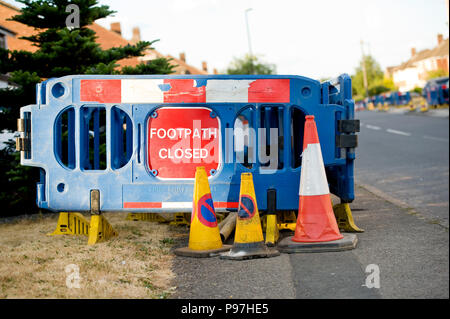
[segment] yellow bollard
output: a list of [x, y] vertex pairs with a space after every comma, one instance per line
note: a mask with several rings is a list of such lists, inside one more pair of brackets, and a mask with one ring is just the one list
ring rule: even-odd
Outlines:
[[279, 238], [279, 232], [277, 220], [277, 215], [275, 214], [270, 214], [265, 216], [266, 230], [266, 237], [265, 242], [267, 246], [271, 247], [275, 246], [275, 245]]

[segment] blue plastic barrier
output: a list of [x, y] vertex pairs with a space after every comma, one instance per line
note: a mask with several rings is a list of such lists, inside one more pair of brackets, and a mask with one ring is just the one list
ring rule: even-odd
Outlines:
[[[330, 191], [346, 202], [354, 200], [354, 178], [353, 173], [359, 120], [354, 120], [354, 103], [352, 99], [351, 77], [343, 73], [335, 81], [321, 82], [301, 76], [97, 76], [77, 75], [47, 80], [37, 86], [37, 103], [20, 108], [21, 120], [25, 123], [21, 138], [29, 146], [21, 151], [21, 165], [40, 167], [41, 177], [37, 185], [37, 203], [39, 207], [57, 211], [90, 211], [91, 190], [100, 190], [100, 209], [104, 211], [161, 212], [191, 212], [195, 166], [203, 166], [207, 168], [212, 195], [217, 211], [234, 211], [238, 205], [241, 172], [252, 172], [258, 205], [262, 211], [267, 209], [267, 190], [276, 190], [276, 210], [297, 210], [304, 120], [306, 115], [315, 115]], [[176, 145], [188, 140], [192, 145]], [[237, 143], [244, 136], [244, 144]]]
[[410, 92], [404, 92], [406, 93], [398, 92], [398, 104], [396, 105], [408, 105], [411, 101], [411, 96]]
[[429, 106], [434, 106], [446, 104], [449, 105], [449, 77], [443, 77], [434, 79], [428, 81], [422, 91], [422, 94], [426, 100]]
[[378, 95], [374, 97], [373, 102], [374, 106], [384, 105], [384, 99], [383, 95]]

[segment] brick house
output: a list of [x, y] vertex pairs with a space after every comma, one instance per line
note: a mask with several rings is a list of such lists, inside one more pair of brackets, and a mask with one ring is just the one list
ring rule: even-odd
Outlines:
[[429, 71], [445, 70], [448, 74], [449, 68], [449, 39], [443, 39], [443, 34], [438, 34], [437, 39], [437, 46], [431, 49], [427, 49], [417, 52], [415, 48], [411, 48], [411, 58], [407, 61], [398, 66], [388, 67], [386, 70], [386, 75], [392, 78], [395, 84], [401, 92], [406, 92], [418, 87], [423, 88], [427, 81]]
[[[23, 36], [29, 36], [35, 33], [34, 28], [28, 26], [18, 22], [6, 20], [19, 13], [20, 9], [10, 4], [0, 0], [0, 44], [5, 43], [5, 47], [11, 50], [24, 50], [33, 52], [38, 49], [29, 41], [19, 38]], [[102, 49], [108, 49], [114, 47], [125, 46], [128, 44], [134, 44], [140, 40], [140, 30], [136, 26], [133, 30], [132, 39], [128, 40], [122, 37], [121, 30], [121, 26], [119, 22], [111, 23], [110, 30], [103, 27], [96, 23], [89, 26], [95, 32], [97, 37], [96, 41]], [[181, 53], [178, 59], [168, 55], [164, 55], [155, 50], [148, 50], [144, 56], [124, 59], [117, 62], [121, 67], [126, 66], [135, 66], [139, 63], [161, 57], [172, 58], [171, 64], [176, 65], [174, 69], [176, 74], [208, 74], [206, 62], [202, 62], [202, 68], [197, 68], [186, 63], [185, 54]]]

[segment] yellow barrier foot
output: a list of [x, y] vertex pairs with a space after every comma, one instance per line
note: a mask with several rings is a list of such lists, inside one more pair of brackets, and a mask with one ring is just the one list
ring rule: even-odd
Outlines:
[[265, 216], [266, 224], [266, 235], [265, 242], [267, 246], [272, 247], [276, 244], [279, 238], [279, 231], [277, 221], [277, 215], [275, 214], [269, 214]]
[[156, 213], [128, 213], [126, 220], [139, 221], [159, 222], [161, 223], [166, 222], [166, 220], [158, 214]]
[[350, 207], [348, 203], [342, 203], [340, 204], [336, 204], [333, 208], [337, 223], [338, 223], [338, 227], [343, 230], [349, 232], [364, 232], [364, 230], [359, 228], [355, 225], [354, 221]]
[[89, 236], [89, 223], [82, 214], [78, 213], [60, 212], [56, 228], [54, 232], [46, 235], [82, 235]]
[[174, 217], [174, 221], [170, 222], [170, 225], [174, 225], [177, 226], [181, 225], [185, 225], [189, 226], [190, 224], [190, 220], [189, 213], [175, 213]]
[[88, 245], [93, 245], [100, 242], [107, 240], [113, 237], [118, 235], [118, 234], [109, 223], [103, 215], [92, 215], [90, 224], [89, 233]]
[[296, 227], [297, 218], [294, 211], [284, 211], [278, 214], [278, 229], [281, 230], [286, 230], [295, 231]]

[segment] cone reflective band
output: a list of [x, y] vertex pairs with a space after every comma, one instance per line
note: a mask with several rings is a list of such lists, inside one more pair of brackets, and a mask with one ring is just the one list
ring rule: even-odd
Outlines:
[[208, 257], [213, 255], [216, 253], [225, 251], [230, 249], [230, 245], [223, 245], [221, 239], [214, 207], [205, 167], [197, 167], [196, 169], [194, 187], [191, 220], [189, 240], [189, 244], [188, 247], [180, 248], [174, 251], [176, 255], [191, 257]]
[[235, 238], [233, 246], [229, 252], [221, 254], [221, 258], [226, 259], [241, 260], [246, 259], [278, 256], [279, 252], [273, 249], [269, 249], [265, 244], [258, 210], [253, 181], [253, 177], [251, 173], [241, 173], [241, 180], [238, 213], [236, 223]]
[[299, 211], [296, 230], [292, 240], [298, 242], [317, 242], [338, 240], [343, 238], [339, 231], [335, 218], [331, 204], [329, 191], [322, 154], [315, 121], [314, 116], [308, 115], [306, 117], [302, 159], [302, 165], [299, 194]]
[[344, 237], [340, 232], [333, 211], [325, 169], [314, 116], [308, 115], [305, 119], [303, 148], [301, 174], [299, 192], [299, 206], [297, 222], [294, 236], [285, 238], [279, 243], [278, 248], [281, 252], [301, 252], [334, 251], [350, 249], [355, 248], [357, 241], [356, 235], [348, 234]]

